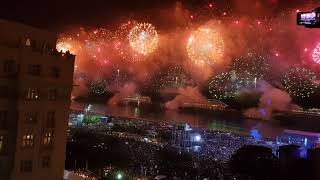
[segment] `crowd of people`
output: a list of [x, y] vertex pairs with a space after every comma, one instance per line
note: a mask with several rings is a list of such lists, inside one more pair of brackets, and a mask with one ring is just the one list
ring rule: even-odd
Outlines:
[[[197, 151], [193, 151], [192, 148], [184, 149], [172, 146], [172, 138], [175, 125], [139, 119], [123, 118], [119, 118], [113, 117], [110, 122], [94, 126], [70, 127], [69, 142], [68, 151], [78, 151], [71, 144], [75, 142], [79, 144], [84, 143], [91, 151], [83, 153], [85, 154], [94, 152], [93, 157], [100, 154], [107, 154], [111, 156], [122, 156], [113, 160], [118, 161], [124, 161], [127, 165], [107, 159], [102, 158], [99, 160], [108, 162], [94, 163], [105, 165], [101, 168], [112, 166], [125, 170], [130, 177], [140, 176], [151, 177], [161, 174], [166, 176], [183, 178], [190, 177], [198, 178], [203, 177], [218, 177], [230, 179], [237, 179], [238, 175], [231, 173], [227, 165], [228, 160], [238, 149], [244, 145], [260, 145], [269, 147], [276, 149], [276, 143], [261, 139], [257, 140], [250, 137], [242, 136], [231, 133], [202, 129], [196, 129], [204, 140]], [[74, 135], [78, 133], [90, 133], [92, 137], [88, 142], [88, 135], [82, 136]], [[88, 168], [88, 163], [85, 164], [78, 168]], [[97, 176], [106, 176], [105, 173], [96, 173]], [[78, 157], [69, 157], [69, 159], [75, 159]], [[100, 169], [97, 165], [94, 165], [93, 167]], [[70, 170], [75, 168], [69, 166]], [[96, 170], [94, 172], [102, 172]], [[110, 172], [106, 174], [112, 174], [112, 172]]]
[[[202, 155], [207, 156], [217, 161], [227, 162], [233, 153], [241, 147], [245, 145], [258, 145], [268, 147], [272, 149], [274, 154], [278, 148], [280, 144], [278, 142], [265, 139], [256, 139], [252, 137], [240, 135], [229, 132], [222, 132], [217, 130], [197, 129], [197, 133], [199, 133], [204, 140], [201, 145], [201, 146], [195, 153], [198, 155]], [[168, 124], [161, 122], [157, 122], [144, 120], [140, 119], [124, 118], [114, 118], [112, 122], [112, 128], [107, 128], [112, 132], [120, 132], [120, 134], [126, 132], [127, 136], [129, 134], [140, 135], [135, 137], [143, 141], [147, 138], [150, 142], [159, 144], [164, 145], [171, 145], [174, 128], [174, 124]], [[189, 149], [185, 149], [189, 152], [193, 152]], [[184, 149], [179, 148], [180, 151]]]
[[203, 134], [205, 134], [206, 139], [204, 155], [208, 156], [216, 160], [221, 161], [227, 162], [234, 153], [241, 147], [245, 145], [256, 145], [263, 146], [271, 148], [275, 153], [279, 145], [276, 142], [267, 140], [265, 139], [261, 139], [257, 140], [251, 137], [243, 136], [238, 135], [230, 133], [215, 131], [207, 131]]

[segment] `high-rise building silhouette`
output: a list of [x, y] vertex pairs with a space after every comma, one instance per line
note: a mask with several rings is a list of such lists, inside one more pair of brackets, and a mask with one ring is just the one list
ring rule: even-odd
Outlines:
[[73, 81], [73, 73], [75, 56], [68, 53], [57, 52], [56, 47], [57, 38], [56, 34], [40, 30], [36, 28], [21, 24], [4, 20], [0, 20], [0, 179], [21, 180], [55, 180], [62, 179], [64, 170], [66, 141], [70, 99]]

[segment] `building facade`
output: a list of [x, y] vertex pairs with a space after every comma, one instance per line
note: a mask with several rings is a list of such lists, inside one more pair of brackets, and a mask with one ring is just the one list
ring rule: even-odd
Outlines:
[[75, 56], [68, 53], [57, 52], [56, 47], [57, 38], [55, 34], [44, 31], [25, 25], [0, 19], [0, 179], [17, 180], [52, 180], [63, 179], [67, 130], [70, 101], [70, 96], [72, 89], [74, 64]]

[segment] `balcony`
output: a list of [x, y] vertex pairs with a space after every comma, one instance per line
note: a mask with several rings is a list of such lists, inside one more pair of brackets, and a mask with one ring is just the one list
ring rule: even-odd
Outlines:
[[74, 55], [69, 52], [63, 53], [65, 52], [60, 52], [55, 48], [47, 47], [43, 46], [43, 47], [26, 46], [21, 44], [13, 43], [1, 43], [0, 46], [2, 48], [6, 48], [3, 50], [8, 50], [21, 49], [25, 50], [25, 52], [30, 52], [38, 54], [55, 56], [60, 57], [62, 57], [66, 59], [74, 59], [75, 57], [75, 55]]

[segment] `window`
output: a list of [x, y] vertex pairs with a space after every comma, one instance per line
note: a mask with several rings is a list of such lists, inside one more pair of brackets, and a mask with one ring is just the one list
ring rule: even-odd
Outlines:
[[34, 135], [32, 134], [25, 134], [22, 139], [22, 147], [24, 148], [33, 147], [34, 145]]
[[54, 128], [55, 126], [55, 112], [48, 112], [47, 115], [46, 128]]
[[21, 160], [20, 169], [21, 172], [32, 172], [32, 160]]
[[26, 41], [25, 45], [29, 47], [31, 46], [31, 42], [29, 38], [27, 38]]
[[53, 101], [56, 100], [57, 96], [57, 89], [49, 89], [48, 94], [48, 100], [49, 100]]
[[50, 168], [51, 160], [50, 156], [46, 156], [42, 157], [42, 168]]
[[29, 123], [33, 123], [37, 122], [37, 117], [38, 113], [36, 112], [28, 112], [26, 115], [26, 122]]
[[32, 75], [33, 76], [40, 76], [41, 72], [41, 65], [35, 64], [37, 65], [31, 64], [29, 64], [28, 67], [28, 74]]
[[39, 99], [40, 90], [36, 88], [28, 88], [26, 94], [26, 99], [29, 100], [35, 100]]
[[2, 170], [2, 173], [4, 169], [5, 171], [5, 164], [4, 160], [0, 160], [0, 173]]
[[11, 60], [6, 60], [5, 62], [4, 60], [4, 64], [3, 71], [6, 73], [13, 73], [15, 70], [15, 61]]
[[32, 49], [36, 49], [37, 48], [37, 44], [36, 40], [33, 40], [32, 38], [31, 43], [31, 47]]
[[52, 145], [52, 144], [53, 138], [52, 140], [53, 136], [53, 132], [51, 130], [47, 130], [44, 134], [43, 144], [46, 145]]
[[7, 127], [7, 111], [0, 111], [0, 130], [6, 129]]
[[50, 47], [50, 43], [49, 43], [45, 41], [44, 41], [42, 45], [44, 47], [42, 47], [44, 52], [47, 52], [51, 50], [53, 48]]
[[5, 150], [5, 140], [4, 136], [0, 135], [0, 154], [4, 152]]
[[60, 76], [60, 69], [57, 67], [51, 67], [50, 72], [50, 76], [54, 78], [59, 78]]
[[8, 98], [9, 92], [8, 94], [9, 90], [8, 92], [8, 87], [6, 86], [1, 85], [0, 88], [0, 97], [3, 98]]

